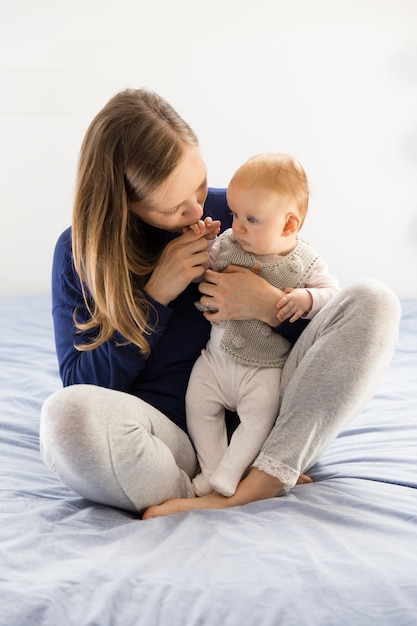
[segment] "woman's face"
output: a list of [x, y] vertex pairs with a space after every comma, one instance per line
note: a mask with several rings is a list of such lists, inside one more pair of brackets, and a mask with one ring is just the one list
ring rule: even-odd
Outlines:
[[175, 170], [159, 188], [145, 201], [130, 203], [129, 208], [143, 221], [155, 227], [172, 232], [181, 232], [186, 227], [198, 221], [203, 213], [203, 207], [207, 194], [207, 171], [198, 147], [190, 145], [186, 145], [183, 158]]

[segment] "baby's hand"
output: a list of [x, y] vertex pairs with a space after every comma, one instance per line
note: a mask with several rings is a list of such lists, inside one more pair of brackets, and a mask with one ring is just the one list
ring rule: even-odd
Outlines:
[[189, 229], [191, 229], [196, 235], [201, 234], [205, 231], [205, 224], [203, 220], [199, 220], [199, 221], [183, 229], [183, 232], [185, 232]]
[[291, 323], [304, 316], [310, 311], [313, 303], [311, 293], [306, 289], [300, 288], [294, 289], [288, 287], [285, 291], [285, 295], [276, 304], [278, 310], [277, 315], [278, 320], [282, 322], [288, 318]]
[[220, 231], [221, 222], [218, 220], [214, 220], [210, 217], [206, 217], [204, 220], [200, 220], [197, 222], [184, 229], [184, 233], [187, 229], [191, 229], [196, 235], [202, 235], [208, 240], [214, 239], [218, 235]]

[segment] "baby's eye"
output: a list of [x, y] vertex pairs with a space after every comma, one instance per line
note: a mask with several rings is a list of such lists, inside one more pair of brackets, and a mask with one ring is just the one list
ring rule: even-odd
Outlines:
[[257, 219], [253, 217], [249, 216], [247, 218], [248, 222], [252, 223], [256, 223], [257, 221]]

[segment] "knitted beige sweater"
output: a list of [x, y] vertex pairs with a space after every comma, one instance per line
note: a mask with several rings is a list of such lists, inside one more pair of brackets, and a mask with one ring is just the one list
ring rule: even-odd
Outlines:
[[[221, 271], [231, 264], [251, 268], [256, 267], [260, 269], [259, 275], [265, 279], [274, 286], [283, 290], [288, 287], [297, 288], [303, 286], [317, 264], [319, 256], [308, 243], [299, 238], [295, 249], [285, 257], [280, 257], [280, 261], [263, 263], [254, 255], [245, 251], [235, 239], [230, 228], [220, 236], [220, 249], [218, 257], [212, 268], [217, 271]], [[225, 329], [221, 341], [221, 348], [239, 362], [256, 367], [283, 367], [288, 353], [291, 347], [291, 343], [274, 331], [266, 323], [256, 320], [231, 320], [218, 323]]]

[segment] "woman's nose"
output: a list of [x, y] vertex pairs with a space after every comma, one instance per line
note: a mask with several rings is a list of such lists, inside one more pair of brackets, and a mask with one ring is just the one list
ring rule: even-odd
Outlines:
[[193, 200], [188, 203], [187, 204], [184, 212], [187, 217], [191, 217], [196, 219], [196, 220], [200, 219], [203, 214], [203, 207], [197, 200]]

